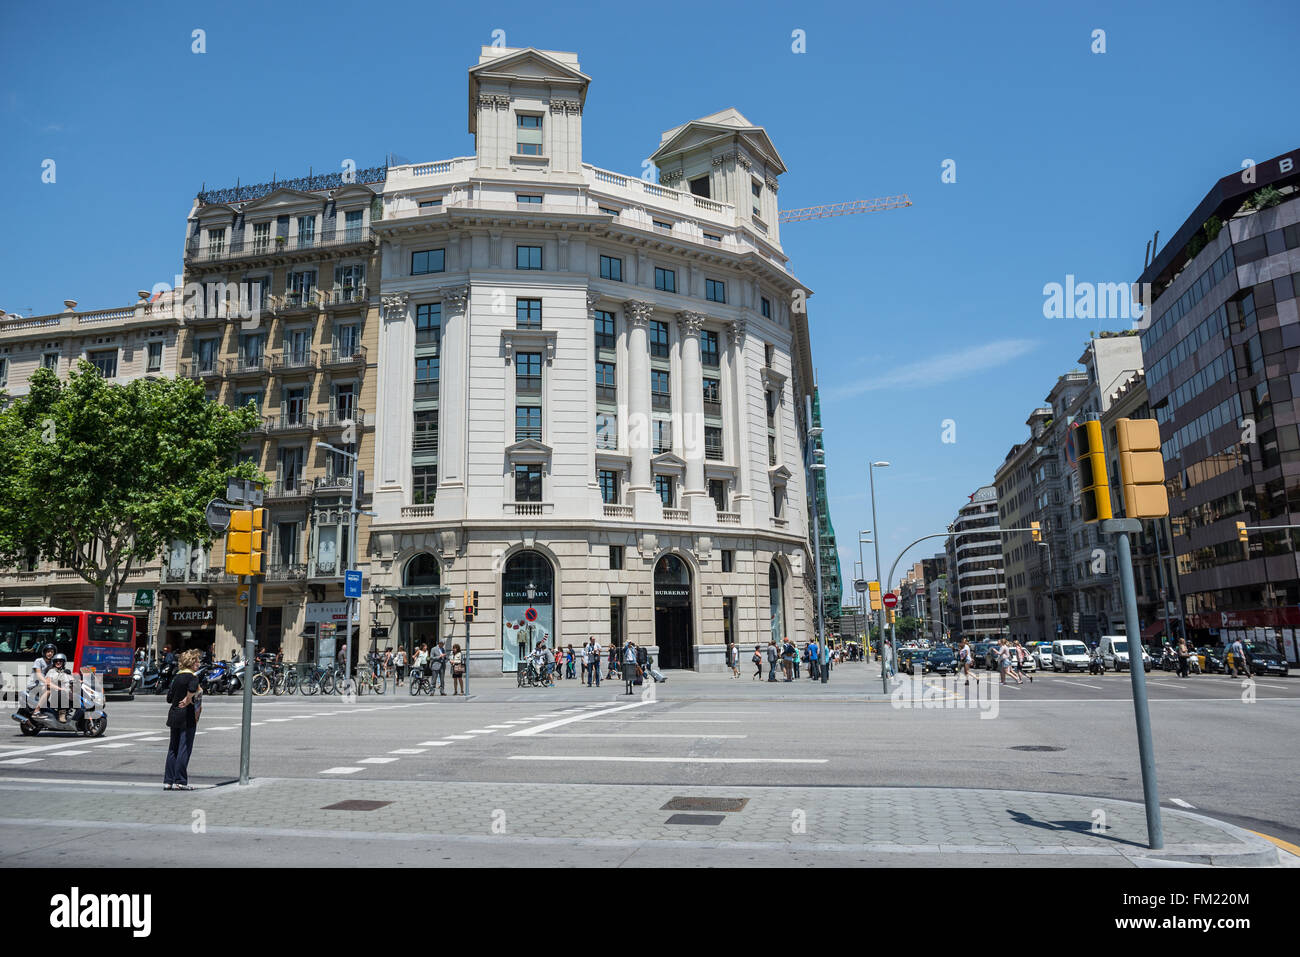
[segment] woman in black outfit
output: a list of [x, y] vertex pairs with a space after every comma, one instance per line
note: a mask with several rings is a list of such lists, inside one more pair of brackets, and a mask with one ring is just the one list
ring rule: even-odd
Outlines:
[[199, 712], [202, 692], [195, 670], [199, 663], [200, 655], [197, 650], [191, 649], [180, 654], [179, 665], [180, 669], [170, 685], [167, 696], [169, 704], [184, 713], [179, 726], [172, 727], [169, 722], [170, 739], [164, 778], [164, 789], [169, 790], [193, 790], [188, 784], [188, 763], [192, 752]]

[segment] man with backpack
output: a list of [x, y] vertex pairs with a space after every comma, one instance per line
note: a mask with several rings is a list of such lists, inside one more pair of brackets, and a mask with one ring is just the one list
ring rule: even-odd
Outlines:
[[771, 638], [768, 646], [766, 650], [766, 655], [769, 665], [769, 675], [767, 680], [774, 683], [777, 681], [775, 674], [776, 664], [779, 657], [775, 639]]
[[584, 658], [586, 665], [586, 672], [587, 686], [591, 687], [593, 675], [596, 687], [600, 686], [601, 677], [600, 673], [601, 667], [601, 658], [602, 650], [594, 635], [590, 635], [588, 644], [584, 647]]

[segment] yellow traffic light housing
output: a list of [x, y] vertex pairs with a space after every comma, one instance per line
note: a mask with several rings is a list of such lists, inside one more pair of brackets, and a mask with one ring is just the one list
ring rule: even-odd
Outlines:
[[1126, 516], [1130, 518], [1165, 518], [1169, 513], [1168, 499], [1158, 423], [1155, 419], [1133, 419], [1121, 418], [1116, 421], [1116, 434], [1119, 456], [1120, 478]]
[[263, 508], [248, 510], [239, 510], [230, 512], [230, 521], [225, 542], [225, 572], [234, 575], [261, 575], [263, 571], [265, 547], [265, 528], [267, 521], [267, 510]]
[[473, 621], [477, 610], [476, 606], [477, 602], [477, 592], [468, 590], [463, 592], [464, 618], [466, 622]]
[[1236, 524], [1238, 538], [1239, 542], [1248, 544], [1249, 539], [1247, 527], [1245, 521], [1238, 521]]
[[1083, 520], [1088, 523], [1112, 519], [1112, 513], [1101, 423], [1095, 419], [1084, 423], [1073, 431], [1081, 496]]
[[878, 611], [883, 607], [881, 597], [881, 590], [879, 582], [875, 581], [868, 582], [869, 587], [870, 605], [871, 610]]
[[1037, 543], [1042, 541], [1041, 527], [1039, 522], [1035, 521], [1030, 523], [1032, 541]]

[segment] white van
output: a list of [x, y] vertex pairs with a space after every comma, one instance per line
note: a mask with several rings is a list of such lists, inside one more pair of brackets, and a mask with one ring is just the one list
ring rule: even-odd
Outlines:
[[[1126, 670], [1129, 666], [1130, 651], [1127, 635], [1103, 635], [1100, 639], [1098, 650], [1107, 669], [1118, 671]], [[1152, 667], [1152, 659], [1143, 646], [1142, 651], [1142, 658], [1145, 671], [1149, 672]]]
[[1090, 657], [1087, 648], [1082, 641], [1071, 639], [1055, 640], [1052, 644], [1051, 664], [1054, 672], [1078, 670], [1083, 672], [1088, 670]]

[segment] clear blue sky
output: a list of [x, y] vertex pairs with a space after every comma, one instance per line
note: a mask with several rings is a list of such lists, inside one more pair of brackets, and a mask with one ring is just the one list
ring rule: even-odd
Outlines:
[[[69, 297], [88, 307], [119, 305], [180, 270], [185, 217], [197, 189], [337, 169], [344, 158], [374, 166], [390, 151], [417, 162], [470, 153], [465, 72], [499, 28], [510, 45], [577, 51], [592, 84], [585, 114], [585, 160], [636, 175], [664, 129], [732, 105], [767, 129], [789, 167], [779, 197], [786, 208], [907, 192], [916, 204], [910, 209], [790, 225], [782, 236], [796, 274], [816, 292], [809, 305], [815, 361], [822, 390], [832, 507], [846, 578], [856, 558], [856, 529], [871, 527], [864, 464], [871, 458], [894, 463], [877, 480], [885, 565], [909, 540], [944, 528], [968, 494], [987, 482], [1060, 372], [1071, 369], [1096, 321], [1042, 318], [1043, 285], [1072, 275], [1094, 282], [1132, 281], [1142, 269], [1144, 245], [1156, 228], [1168, 238], [1218, 177], [1300, 145], [1295, 73], [1300, 17], [1293, 2], [843, 4], [538, 4], [322, 3], [5, 4], [0, 14], [0, 138], [1, 308], [52, 313]], [[957, 183], [940, 183], [943, 160], [956, 160]], [[191, 53], [193, 29], [206, 30], [206, 54]], [[1090, 52], [1095, 28], [1106, 31], [1106, 53]], [[806, 31], [806, 53], [790, 51], [794, 29]], [[940, 441], [944, 419], [956, 421], [956, 443]], [[56, 161], [56, 183], [40, 182], [46, 158]]]

